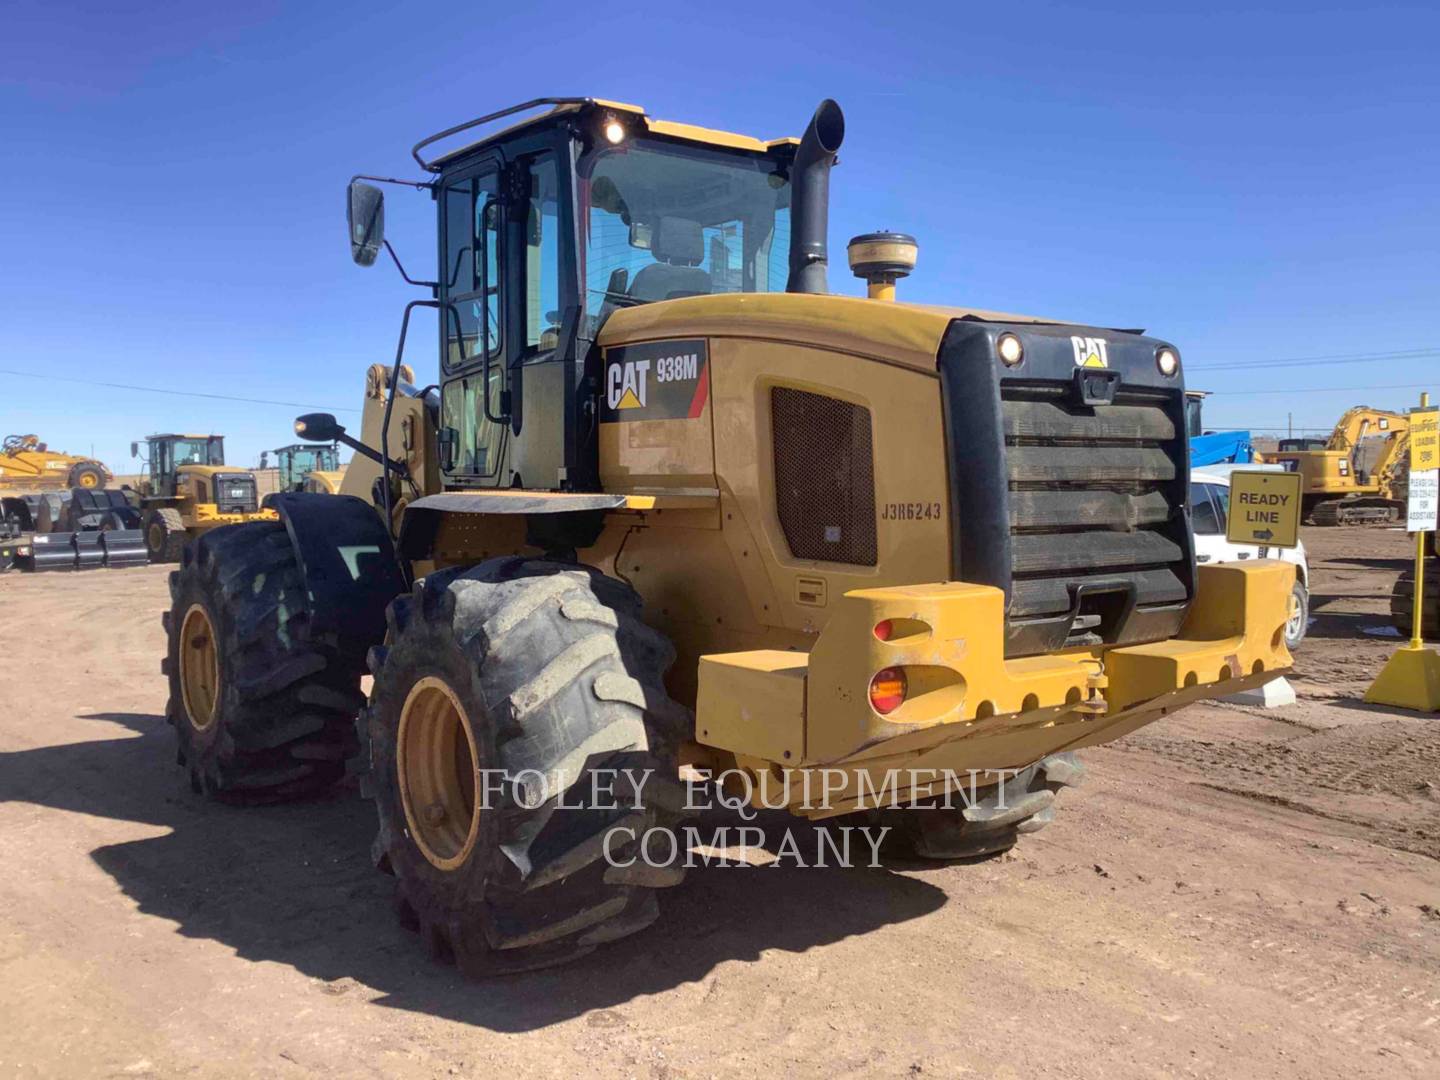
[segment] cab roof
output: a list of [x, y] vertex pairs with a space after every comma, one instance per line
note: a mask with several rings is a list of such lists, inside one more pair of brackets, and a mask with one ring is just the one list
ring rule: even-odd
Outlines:
[[[798, 145], [798, 137], [786, 137], [764, 140], [745, 135], [676, 122], [650, 118], [642, 106], [603, 99], [587, 98], [539, 98], [474, 119], [427, 137], [412, 148], [412, 156], [427, 171], [438, 172], [451, 162], [501, 138], [568, 114], [599, 113], [606, 117], [613, 116], [628, 126], [640, 125], [644, 132], [716, 147], [766, 153], [783, 146]], [[428, 160], [420, 153], [427, 146], [482, 125], [532, 111], [541, 110], [472, 142]]]
[[206, 434], [174, 433], [164, 433], [162, 434], [153, 434], [146, 437], [147, 441], [155, 441], [167, 439], [202, 439], [206, 440], [218, 438], [224, 439], [222, 435]]

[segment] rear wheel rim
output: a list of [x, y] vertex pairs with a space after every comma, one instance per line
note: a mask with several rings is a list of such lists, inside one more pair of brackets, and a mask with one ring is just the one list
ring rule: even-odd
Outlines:
[[179, 651], [180, 680], [183, 702], [189, 723], [198, 731], [208, 730], [215, 722], [219, 697], [219, 673], [218, 654], [213, 627], [208, 613], [201, 604], [194, 604], [187, 610], [180, 630]]
[[78, 478], [78, 486], [85, 488], [96, 488], [98, 480], [94, 473], [88, 472], [82, 472]]
[[479, 836], [481, 802], [477, 797], [477, 753], [473, 729], [468, 714], [451, 687], [441, 677], [426, 676], [412, 686], [402, 709], [397, 738], [396, 768], [409, 834], [428, 862], [442, 871], [452, 871], [466, 862]]
[[1290, 602], [1290, 613], [1286, 626], [1287, 636], [1292, 641], [1297, 638], [1302, 628], [1303, 620], [1303, 607], [1299, 593], [1292, 591]]
[[150, 551], [157, 554], [161, 552], [164, 545], [165, 531], [163, 526], [158, 522], [153, 522], [147, 531], [147, 541]]

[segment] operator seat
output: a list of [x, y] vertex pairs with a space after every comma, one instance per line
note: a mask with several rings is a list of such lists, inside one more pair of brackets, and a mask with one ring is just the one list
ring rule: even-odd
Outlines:
[[697, 222], [675, 217], [661, 217], [653, 228], [650, 253], [658, 261], [639, 270], [630, 286], [628, 295], [640, 301], [655, 301], [712, 293], [710, 274], [699, 266], [704, 258], [704, 241], [701, 227]]

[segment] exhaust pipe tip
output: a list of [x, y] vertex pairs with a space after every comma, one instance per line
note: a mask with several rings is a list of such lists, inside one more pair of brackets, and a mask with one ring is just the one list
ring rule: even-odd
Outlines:
[[845, 121], [843, 111], [835, 100], [827, 98], [820, 103], [811, 119], [806, 134], [812, 133], [818, 147], [824, 154], [835, 155], [840, 148], [845, 134]]
[[827, 293], [828, 249], [827, 245], [829, 172], [844, 138], [845, 124], [843, 111], [833, 99], [826, 98], [817, 108], [803, 134], [792, 164], [791, 193], [791, 230], [787, 292]]

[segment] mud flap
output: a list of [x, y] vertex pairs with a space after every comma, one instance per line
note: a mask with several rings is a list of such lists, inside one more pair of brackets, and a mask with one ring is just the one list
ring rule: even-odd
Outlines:
[[390, 536], [375, 508], [357, 497], [290, 491], [267, 496], [265, 506], [276, 511], [285, 525], [303, 575], [309, 601], [311, 634], [332, 634], [345, 661], [363, 671], [367, 649], [385, 639], [385, 611], [391, 600], [407, 588]]

